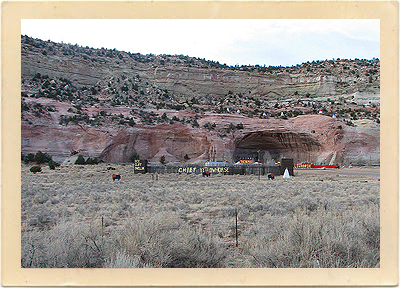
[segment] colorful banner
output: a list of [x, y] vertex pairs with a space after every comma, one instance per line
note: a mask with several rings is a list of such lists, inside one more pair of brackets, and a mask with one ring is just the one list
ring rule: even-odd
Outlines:
[[324, 168], [331, 169], [335, 168], [339, 168], [339, 166], [337, 165], [317, 165], [305, 162], [304, 163], [298, 164], [294, 164], [294, 168], [315, 168], [313, 169]]

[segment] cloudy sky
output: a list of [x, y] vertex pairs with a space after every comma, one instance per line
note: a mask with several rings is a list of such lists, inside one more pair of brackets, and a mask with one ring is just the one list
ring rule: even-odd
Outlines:
[[150, 54], [180, 54], [212, 60], [229, 65], [275, 65], [290, 66], [309, 61], [341, 58], [342, 59], [370, 59], [380, 57], [380, 20], [372, 19], [293, 20], [281, 19], [277, 20], [267, 19], [204, 19], [200, 20], [192, 19], [188, 20], [180, 19], [135, 19], [131, 20], [89, 19], [27, 19], [21, 21], [21, 34], [36, 38], [98, 48], [115, 49], [135, 53]]

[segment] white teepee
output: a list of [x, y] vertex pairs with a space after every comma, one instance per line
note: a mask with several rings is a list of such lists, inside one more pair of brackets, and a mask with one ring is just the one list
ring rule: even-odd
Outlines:
[[283, 178], [289, 179], [290, 177], [288, 169], [286, 168], [284, 172]]

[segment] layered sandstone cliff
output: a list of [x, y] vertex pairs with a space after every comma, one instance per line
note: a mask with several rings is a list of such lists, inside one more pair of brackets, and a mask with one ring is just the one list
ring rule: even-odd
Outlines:
[[92, 86], [108, 79], [119, 77], [123, 79], [137, 76], [149, 85], [165, 90], [180, 99], [209, 95], [216, 96], [224, 96], [230, 91], [236, 94], [249, 95], [263, 99], [284, 99], [290, 97], [300, 98], [307, 94], [312, 98], [342, 95], [349, 95], [363, 91], [373, 98], [379, 99], [379, 60], [374, 60], [367, 63], [360, 60], [350, 61], [346, 60], [314, 62], [290, 67], [262, 67], [258, 66], [230, 67], [199, 59], [185, 56], [157, 55], [140, 55], [112, 50], [86, 48], [70, 45], [40, 41], [25, 37], [22, 41], [21, 58], [21, 71], [23, 79], [32, 77], [37, 73], [55, 78], [65, 77], [79, 86]]
[[235, 130], [223, 137], [216, 131], [210, 131], [205, 128], [195, 128], [189, 125], [179, 124], [162, 124], [158, 125], [114, 128], [106, 127], [84, 127], [74, 124], [69, 124], [65, 126], [50, 122], [33, 125], [22, 124], [22, 153], [33, 153], [39, 150], [54, 155], [56, 160], [62, 161], [69, 156], [70, 151], [78, 151], [83, 155], [89, 157], [98, 157], [107, 162], [131, 162], [130, 158], [135, 152], [143, 159], [147, 159], [151, 162], [158, 162], [163, 155], [167, 162], [180, 162], [197, 163], [212, 160], [234, 162], [242, 158], [251, 158], [256, 159], [260, 150], [263, 162], [269, 162], [273, 159], [294, 158], [296, 162], [310, 161], [316, 163], [332, 163], [360, 165], [372, 164], [379, 165], [379, 125], [369, 120], [364, 120], [361, 126], [338, 128], [344, 123], [331, 117], [318, 115], [300, 116], [286, 120], [278, 119], [252, 119], [227, 115], [208, 115], [198, 121], [200, 125], [210, 121], [217, 123], [216, 130], [228, 129], [230, 125], [243, 124], [244, 128]]
[[83, 156], [98, 157], [107, 162], [129, 162], [132, 155], [137, 154], [143, 159], [158, 162], [163, 155], [168, 162], [183, 162], [196, 163], [210, 160], [236, 162], [240, 158], [261, 158], [265, 162], [286, 157], [294, 158], [295, 162], [335, 163], [345, 165], [379, 165], [379, 60], [341, 60], [306, 63], [292, 67], [231, 67], [210, 61], [183, 56], [134, 54], [111, 50], [85, 48], [74, 45], [60, 44], [22, 37], [21, 63], [22, 81], [21, 121], [22, 153], [47, 152], [60, 162], [69, 157], [71, 151], [77, 151]]

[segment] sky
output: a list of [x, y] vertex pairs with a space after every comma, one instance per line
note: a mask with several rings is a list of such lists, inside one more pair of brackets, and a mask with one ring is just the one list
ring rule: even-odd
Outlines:
[[131, 53], [183, 55], [211, 60], [231, 66], [240, 65], [292, 66], [309, 61], [338, 59], [365, 59], [380, 58], [380, 24], [379, 19], [22, 19], [21, 24], [21, 34], [47, 41], [75, 44], [97, 48], [115, 49]]

